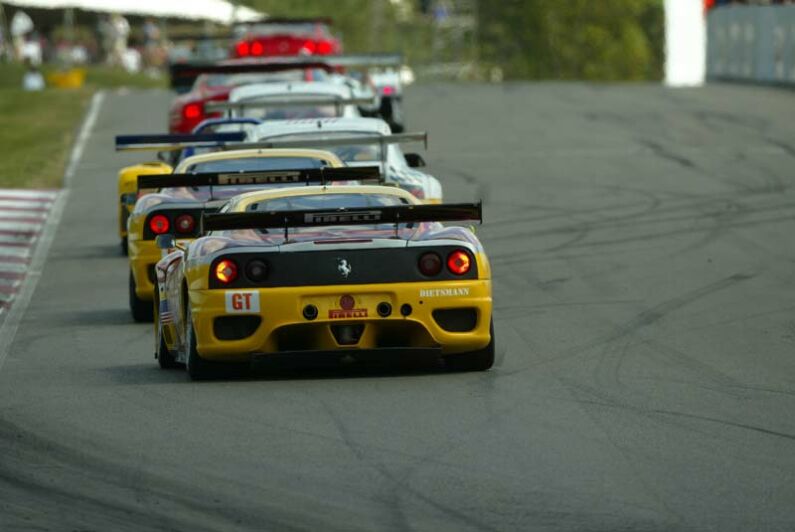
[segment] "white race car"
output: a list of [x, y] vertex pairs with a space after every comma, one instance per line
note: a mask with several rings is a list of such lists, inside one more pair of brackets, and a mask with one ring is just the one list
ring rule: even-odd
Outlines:
[[[251, 127], [247, 133], [249, 143], [274, 143], [273, 147], [286, 147], [284, 143], [289, 143], [289, 147], [321, 148], [334, 152], [347, 166], [363, 166], [380, 165], [386, 182], [394, 184], [408, 191], [425, 203], [441, 203], [443, 194], [439, 179], [416, 169], [425, 166], [425, 161], [416, 153], [404, 154], [398, 143], [422, 140], [426, 138], [424, 134], [413, 134], [393, 135], [390, 127], [385, 121], [375, 118], [343, 117], [322, 119], [271, 121]], [[360, 139], [361, 143], [355, 140], [348, 143], [345, 139]]]

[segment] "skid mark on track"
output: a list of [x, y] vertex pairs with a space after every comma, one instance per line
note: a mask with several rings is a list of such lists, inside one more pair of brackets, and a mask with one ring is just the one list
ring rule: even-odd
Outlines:
[[403, 473], [399, 475], [394, 473], [382, 462], [374, 458], [365, 452], [364, 446], [356, 442], [344, 421], [327, 403], [321, 402], [322, 406], [337, 429], [341, 437], [356, 459], [376, 471], [392, 484], [389, 490], [391, 497], [387, 502], [387, 506], [399, 522], [401, 529], [412, 530], [405, 515], [398, 507], [397, 501], [404, 494], [410, 495], [450, 518], [454, 519], [464, 526], [474, 529], [496, 531], [497, 529], [465, 513], [441, 503], [412, 486], [408, 481], [414, 472], [424, 464], [429, 462], [435, 455], [448, 452], [460, 443], [445, 442], [444, 448], [421, 457], [415, 465], [409, 465]]

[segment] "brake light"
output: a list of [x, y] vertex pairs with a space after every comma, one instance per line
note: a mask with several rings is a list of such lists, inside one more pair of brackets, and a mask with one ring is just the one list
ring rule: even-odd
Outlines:
[[179, 233], [190, 233], [194, 231], [195, 225], [195, 219], [192, 215], [188, 214], [183, 214], [176, 218], [175, 223], [175, 230]]
[[382, 89], [382, 94], [385, 96], [389, 96], [394, 94], [396, 89], [392, 86], [384, 86]]
[[311, 40], [306, 40], [303, 45], [302, 50], [310, 54], [314, 54], [316, 50], [316, 44], [315, 42]]
[[325, 41], [320, 41], [317, 45], [317, 53], [321, 55], [327, 55], [331, 53], [333, 49], [332, 43], [324, 40]]
[[236, 44], [236, 52], [239, 57], [245, 57], [250, 55], [250, 47], [248, 41], [241, 41]]
[[447, 259], [447, 267], [453, 274], [460, 275], [466, 274], [471, 269], [471, 260], [469, 254], [461, 250], [451, 252]]
[[435, 276], [440, 273], [442, 266], [442, 261], [438, 254], [433, 252], [427, 252], [420, 257], [418, 265], [422, 274], [429, 277]]
[[251, 44], [250, 51], [251, 51], [251, 55], [256, 56], [262, 56], [264, 53], [264, 47], [262, 43], [258, 41], [256, 41]]
[[237, 265], [234, 261], [227, 259], [223, 259], [217, 263], [214, 270], [214, 274], [217, 280], [225, 284], [230, 283], [236, 279], [238, 275], [238, 269]]
[[201, 117], [203, 110], [202, 104], [198, 103], [190, 103], [185, 105], [183, 109], [183, 114], [184, 118], [192, 120]]
[[149, 227], [152, 232], [157, 235], [163, 234], [169, 231], [170, 223], [167, 217], [161, 214], [159, 214], [152, 217], [149, 221]]

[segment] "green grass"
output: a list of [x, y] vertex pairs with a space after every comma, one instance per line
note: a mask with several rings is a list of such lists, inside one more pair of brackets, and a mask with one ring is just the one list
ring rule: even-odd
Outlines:
[[[92, 66], [87, 68], [86, 85], [88, 89], [98, 89], [123, 87], [142, 88], [167, 88], [168, 82], [166, 75], [157, 78], [141, 73], [131, 74], [121, 69], [104, 66]], [[15, 89], [21, 87], [25, 69], [23, 65], [16, 63], [0, 63], [0, 90], [10, 88]], [[42, 68], [44, 75], [58, 70], [57, 67], [46, 65]]]
[[18, 89], [0, 89], [0, 188], [56, 188], [60, 187], [68, 153], [92, 93], [90, 89], [70, 90], [49, 89], [35, 94]]
[[[166, 87], [166, 78], [156, 79], [140, 74], [129, 74], [123, 71], [106, 67], [89, 67], [85, 86], [80, 89], [49, 89], [39, 92], [26, 92], [20, 89], [25, 68], [17, 64], [0, 64], [0, 188], [60, 188], [69, 151], [92, 95], [98, 89], [122, 87], [145, 88]], [[45, 67], [45, 73], [54, 69]]]

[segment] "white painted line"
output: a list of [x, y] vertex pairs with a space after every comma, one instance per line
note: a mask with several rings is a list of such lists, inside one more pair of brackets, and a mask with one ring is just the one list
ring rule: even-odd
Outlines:
[[49, 250], [62, 217], [69, 194], [69, 186], [84, 150], [85, 145], [96, 122], [105, 94], [102, 90], [93, 96], [89, 109], [71, 154], [64, 177], [64, 188], [58, 195], [47, 219], [34, 253], [25, 281], [22, 285], [15, 303], [11, 307], [5, 320], [0, 325], [0, 371], [5, 361], [19, 326], [37, 286]]
[[57, 198], [58, 191], [44, 191], [20, 189], [0, 189], [0, 197], [13, 197], [22, 199], [48, 201], [53, 201]]
[[51, 201], [42, 202], [23, 200], [2, 199], [2, 193], [0, 190], [0, 211], [11, 208], [16, 209], [42, 209], [47, 208]]
[[3, 257], [26, 257], [30, 255], [30, 249], [27, 247], [23, 247], [9, 246], [5, 247], [0, 244], [0, 261], [3, 260]]
[[4, 211], [0, 210], [0, 220], [27, 219], [33, 218], [38, 219], [42, 219], [46, 218], [46, 213], [39, 212], [33, 211]]
[[15, 273], [24, 273], [28, 271], [28, 264], [12, 262], [0, 262], [0, 272]]
[[[23, 232], [39, 231], [44, 223], [23, 222], [14, 222], [0, 219], [0, 230], [10, 231]], [[46, 220], [41, 220], [43, 222]]]

